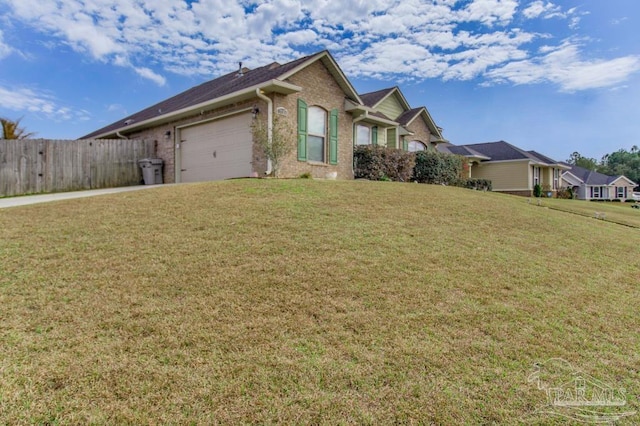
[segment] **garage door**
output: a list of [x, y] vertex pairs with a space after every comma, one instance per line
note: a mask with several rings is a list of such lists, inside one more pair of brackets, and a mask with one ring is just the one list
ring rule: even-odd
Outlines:
[[251, 126], [252, 116], [249, 112], [222, 119], [181, 129], [181, 174], [181, 182], [192, 182], [218, 180], [239, 177], [249, 177], [252, 172], [252, 139]]

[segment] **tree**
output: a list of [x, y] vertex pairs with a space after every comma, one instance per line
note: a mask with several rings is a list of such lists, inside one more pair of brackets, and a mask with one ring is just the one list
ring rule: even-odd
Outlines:
[[19, 125], [22, 118], [18, 119], [14, 121], [9, 119], [0, 117], [0, 123], [2, 131], [0, 135], [0, 139], [27, 139], [34, 135], [35, 133], [28, 132], [23, 128]]
[[631, 152], [621, 149], [615, 152], [604, 155], [598, 169], [599, 172], [610, 175], [623, 175], [635, 182], [639, 184], [640, 178], [640, 152], [632, 148]]
[[596, 160], [592, 158], [584, 157], [578, 152], [573, 152], [567, 162], [569, 164], [584, 168], [590, 170], [594, 170], [594, 171], [598, 168], [598, 164]]
[[289, 124], [276, 115], [273, 120], [273, 125], [270, 133], [266, 121], [256, 119], [252, 125], [252, 131], [254, 140], [261, 149], [266, 157], [271, 161], [272, 171], [272, 175], [277, 178], [279, 176], [279, 172], [283, 159], [293, 152], [295, 145], [295, 133]]

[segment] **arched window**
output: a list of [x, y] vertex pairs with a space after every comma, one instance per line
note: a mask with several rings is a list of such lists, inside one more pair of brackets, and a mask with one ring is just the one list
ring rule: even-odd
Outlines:
[[422, 142], [418, 141], [410, 141], [408, 144], [408, 151], [410, 152], [425, 151], [427, 148]]
[[327, 112], [322, 108], [315, 106], [311, 106], [308, 110], [308, 135], [307, 139], [308, 155], [308, 160], [310, 161], [325, 162], [325, 147], [327, 123]]

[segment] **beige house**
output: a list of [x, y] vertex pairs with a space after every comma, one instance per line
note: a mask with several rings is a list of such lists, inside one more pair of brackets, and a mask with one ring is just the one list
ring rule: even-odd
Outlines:
[[534, 151], [526, 151], [503, 141], [484, 143], [457, 146], [449, 144], [438, 144], [438, 151], [461, 155], [468, 159], [469, 169], [469, 174], [471, 178], [491, 180], [493, 191], [509, 193], [514, 195], [531, 196], [535, 185], [539, 184], [544, 192], [551, 192], [553, 197], [557, 191], [562, 188], [561, 179], [562, 172], [569, 169], [568, 166]]
[[425, 107], [412, 109], [398, 88], [394, 88], [359, 96], [329, 52], [323, 51], [285, 64], [274, 63], [251, 70], [244, 68], [197, 86], [89, 134], [82, 138], [124, 138], [154, 140], [156, 148], [156, 155], [164, 161], [163, 182], [191, 182], [266, 175], [272, 171], [272, 166], [252, 137], [252, 123], [259, 119], [271, 130], [276, 117], [294, 132], [291, 143], [295, 146], [294, 153], [282, 162], [280, 172], [282, 177], [295, 177], [308, 173], [317, 178], [353, 179], [353, 144], [373, 143], [408, 150], [424, 149], [444, 140]]

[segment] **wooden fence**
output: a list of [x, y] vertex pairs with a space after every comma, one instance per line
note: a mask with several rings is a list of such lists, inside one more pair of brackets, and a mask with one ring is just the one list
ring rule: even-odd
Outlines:
[[54, 192], [136, 185], [141, 182], [142, 176], [137, 160], [154, 156], [154, 142], [138, 140], [63, 140], [28, 139], [26, 140], [0, 140], [0, 196], [9, 196], [36, 193]]

